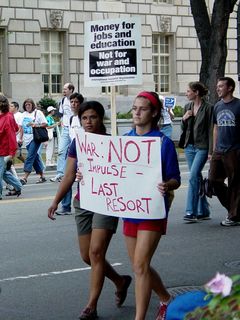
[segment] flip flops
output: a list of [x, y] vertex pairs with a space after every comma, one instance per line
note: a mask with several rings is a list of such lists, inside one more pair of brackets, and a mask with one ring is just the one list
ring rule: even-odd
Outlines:
[[128, 275], [125, 275], [121, 276], [125, 279], [125, 283], [121, 291], [116, 291], [115, 293], [115, 297], [116, 305], [117, 307], [121, 307], [125, 300], [127, 296], [127, 292], [132, 280], [132, 277]]
[[6, 195], [7, 196], [15, 196], [19, 197], [21, 194], [21, 190], [17, 191], [18, 190], [11, 190], [13, 191], [9, 191]]
[[87, 308], [84, 309], [79, 317], [80, 320], [94, 320], [98, 318], [97, 311], [96, 309], [92, 309], [87, 307]]
[[22, 185], [26, 185], [27, 183], [27, 179], [25, 178], [21, 178], [20, 181]]

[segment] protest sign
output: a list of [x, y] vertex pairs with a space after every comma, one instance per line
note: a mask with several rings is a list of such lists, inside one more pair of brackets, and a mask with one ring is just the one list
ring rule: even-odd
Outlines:
[[85, 209], [102, 214], [120, 217], [151, 219], [160, 219], [166, 216], [163, 196], [158, 192], [157, 185], [162, 181], [161, 168], [161, 139], [158, 137], [135, 137], [125, 136], [117, 137], [93, 134], [84, 132], [80, 130], [76, 132], [76, 144], [78, 160], [78, 166], [83, 174], [83, 179], [80, 184], [80, 206]]
[[135, 17], [127, 18], [121, 19], [117, 19], [90, 21], [85, 22], [84, 55], [84, 84], [86, 87], [105, 86], [141, 84], [142, 82], [142, 70], [141, 47], [141, 22], [140, 17]]
[[174, 97], [165, 97], [164, 100], [164, 106], [167, 108], [173, 109], [175, 107], [176, 103], [176, 98]]

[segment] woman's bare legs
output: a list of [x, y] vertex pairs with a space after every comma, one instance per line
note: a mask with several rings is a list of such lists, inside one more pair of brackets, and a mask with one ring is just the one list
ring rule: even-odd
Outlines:
[[161, 237], [161, 233], [150, 231], [138, 231], [137, 238], [129, 237], [125, 237], [129, 256], [132, 264], [135, 277], [135, 285], [136, 307], [136, 313], [135, 320], [144, 320], [146, 315], [151, 295], [153, 289], [158, 295], [160, 300], [164, 302], [169, 300], [170, 296], [163, 284], [160, 277], [154, 269], [150, 265], [152, 257], [156, 249]]
[[125, 284], [125, 279], [120, 275], [114, 269], [105, 258], [106, 253], [110, 242], [112, 237], [112, 232], [108, 230], [100, 229], [93, 229], [91, 233], [83, 236], [79, 236], [79, 242], [80, 252], [83, 260], [92, 267], [91, 272], [90, 294], [88, 302], [87, 307], [91, 309], [96, 309], [98, 300], [102, 290], [105, 276], [111, 280], [115, 284], [117, 291], [121, 291], [121, 290]]

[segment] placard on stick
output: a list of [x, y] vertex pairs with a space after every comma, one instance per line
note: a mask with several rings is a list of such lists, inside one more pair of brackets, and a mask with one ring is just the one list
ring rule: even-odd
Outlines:
[[85, 22], [84, 55], [84, 86], [89, 87], [104, 86], [140, 84], [142, 83], [142, 70], [141, 47], [141, 21], [139, 16], [121, 19], [99, 20]]

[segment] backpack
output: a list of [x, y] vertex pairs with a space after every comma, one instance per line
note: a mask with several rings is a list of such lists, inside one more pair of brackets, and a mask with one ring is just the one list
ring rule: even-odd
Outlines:
[[73, 120], [74, 115], [72, 115], [69, 120], [70, 126], [70, 128]]

